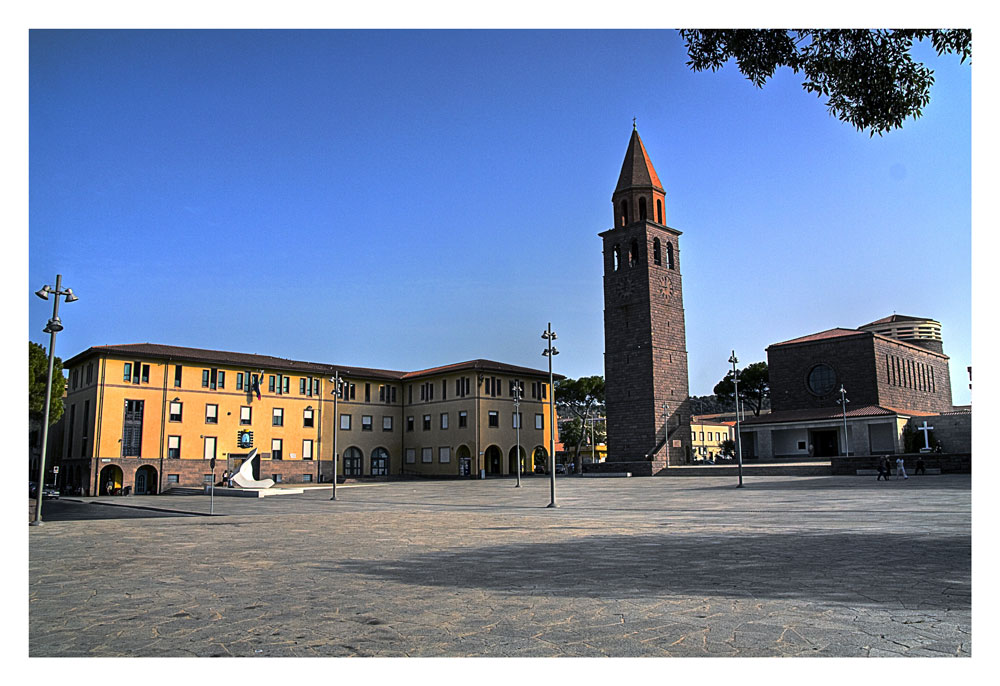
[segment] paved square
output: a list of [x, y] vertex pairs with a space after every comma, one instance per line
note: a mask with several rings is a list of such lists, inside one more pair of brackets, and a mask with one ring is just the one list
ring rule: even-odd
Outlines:
[[[549, 509], [549, 481], [532, 476], [517, 490], [512, 480], [389, 483], [338, 487], [338, 502], [329, 502], [329, 488], [258, 500], [216, 497], [214, 518], [78, 502], [45, 502], [45, 526], [29, 529], [30, 656], [809, 656], [970, 656], [971, 542], [970, 477], [948, 475], [876, 483], [873, 477], [754, 477], [740, 490], [729, 477], [679, 477], [636, 479], [558, 478], [558, 509]], [[206, 496], [156, 496], [90, 500], [207, 513]]]

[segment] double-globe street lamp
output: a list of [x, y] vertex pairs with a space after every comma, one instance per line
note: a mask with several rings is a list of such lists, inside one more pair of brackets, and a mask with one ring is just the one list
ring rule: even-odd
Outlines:
[[45, 285], [34, 294], [46, 301], [53, 294], [53, 314], [43, 331], [50, 334], [47, 380], [44, 406], [40, 456], [38, 468], [38, 474], [34, 520], [29, 524], [33, 527], [42, 525], [41, 514], [45, 480], [45, 465], [51, 401], [52, 381], [54, 366], [54, 351], [56, 334], [64, 328], [58, 315], [60, 297], [64, 296], [67, 303], [78, 300], [70, 288], [63, 290], [61, 286], [61, 275], [57, 275], [55, 288]]
[[736, 365], [738, 360], [733, 349], [731, 356], [728, 361], [733, 365], [734, 394], [736, 403], [736, 448], [738, 464], [738, 488], [743, 488], [742, 461], [741, 436], [740, 427], [740, 407], [738, 391], [738, 371]]
[[516, 469], [517, 477], [516, 488], [521, 488], [521, 457], [520, 452], [521, 448], [520, 439], [521, 417], [520, 408], [520, 401], [522, 394], [520, 379], [515, 379], [514, 384], [514, 418], [516, 430], [516, 459], [517, 465]]
[[846, 405], [851, 401], [846, 398], [846, 392], [842, 383], [839, 390], [841, 398], [835, 402], [842, 406], [844, 435], [844, 455], [845, 457], [849, 455], [848, 435], [847, 430]]
[[338, 410], [338, 399], [342, 396], [345, 383], [338, 370], [330, 380], [334, 384], [334, 388], [332, 392], [334, 397], [334, 416], [333, 421], [334, 425], [333, 464], [332, 487], [332, 495], [330, 500], [336, 501], [336, 494], [338, 463], [338, 431], [340, 420]]
[[542, 339], [547, 340], [547, 348], [542, 351], [542, 355], [548, 358], [549, 373], [550, 405], [550, 421], [549, 425], [550, 439], [549, 461], [551, 502], [547, 507], [552, 508], [557, 508], [555, 490], [555, 444], [554, 440], [555, 428], [555, 392], [553, 381], [552, 358], [560, 352], [551, 344], [558, 336], [551, 328], [551, 323], [548, 323], [548, 329], [541, 334]]

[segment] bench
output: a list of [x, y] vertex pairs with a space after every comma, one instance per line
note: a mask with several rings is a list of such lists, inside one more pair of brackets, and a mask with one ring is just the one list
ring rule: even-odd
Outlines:
[[633, 475], [629, 472], [584, 472], [581, 476], [590, 477], [622, 477], [627, 478]]
[[[866, 476], [877, 475], [879, 472], [875, 469], [857, 469], [856, 474], [860, 476]], [[936, 474], [941, 474], [940, 468], [926, 468], [925, 471], [927, 475]], [[911, 466], [907, 472], [908, 475], [912, 476], [915, 470], [915, 468]], [[890, 476], [895, 476], [895, 466], [890, 471]]]

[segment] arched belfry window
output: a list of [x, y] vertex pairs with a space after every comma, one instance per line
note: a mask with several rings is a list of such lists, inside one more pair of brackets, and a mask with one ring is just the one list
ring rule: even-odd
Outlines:
[[646, 197], [639, 197], [639, 219], [644, 220], [647, 218]]
[[616, 244], [613, 249], [613, 271], [619, 271], [621, 264], [621, 250], [620, 246]]
[[672, 243], [667, 242], [667, 265], [669, 269], [674, 269], [674, 253]]
[[655, 265], [661, 265], [661, 246], [660, 242], [658, 238], [654, 238], [653, 247], [653, 260]]
[[657, 199], [656, 203], [657, 211], [657, 223], [663, 224], [663, 213], [662, 200]]
[[629, 219], [628, 204], [627, 200], [622, 200], [620, 207], [620, 215], [621, 225], [625, 226], [629, 223]]
[[633, 239], [630, 246], [629, 257], [629, 267], [632, 267], [638, 264], [639, 256], [639, 248], [637, 240]]

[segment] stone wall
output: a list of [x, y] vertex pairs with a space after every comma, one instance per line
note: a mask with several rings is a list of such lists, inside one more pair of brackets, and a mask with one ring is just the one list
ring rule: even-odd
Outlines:
[[[907, 425], [915, 431], [926, 421], [929, 426], [933, 427], [931, 437], [940, 443], [943, 451], [952, 452], [971, 452], [972, 414], [968, 412], [951, 412], [929, 417], [912, 417]], [[923, 431], [917, 431], [919, 443], [923, 444]]]
[[[927, 453], [925, 454], [908, 454], [902, 455], [907, 473], [912, 476], [918, 458], [923, 458], [926, 469], [940, 469], [941, 474], [971, 474], [971, 453]], [[869, 456], [831, 457], [831, 475], [856, 475], [859, 469], [871, 470], [876, 468], [881, 455]], [[895, 461], [898, 455], [889, 455], [890, 465], [895, 470]]]

